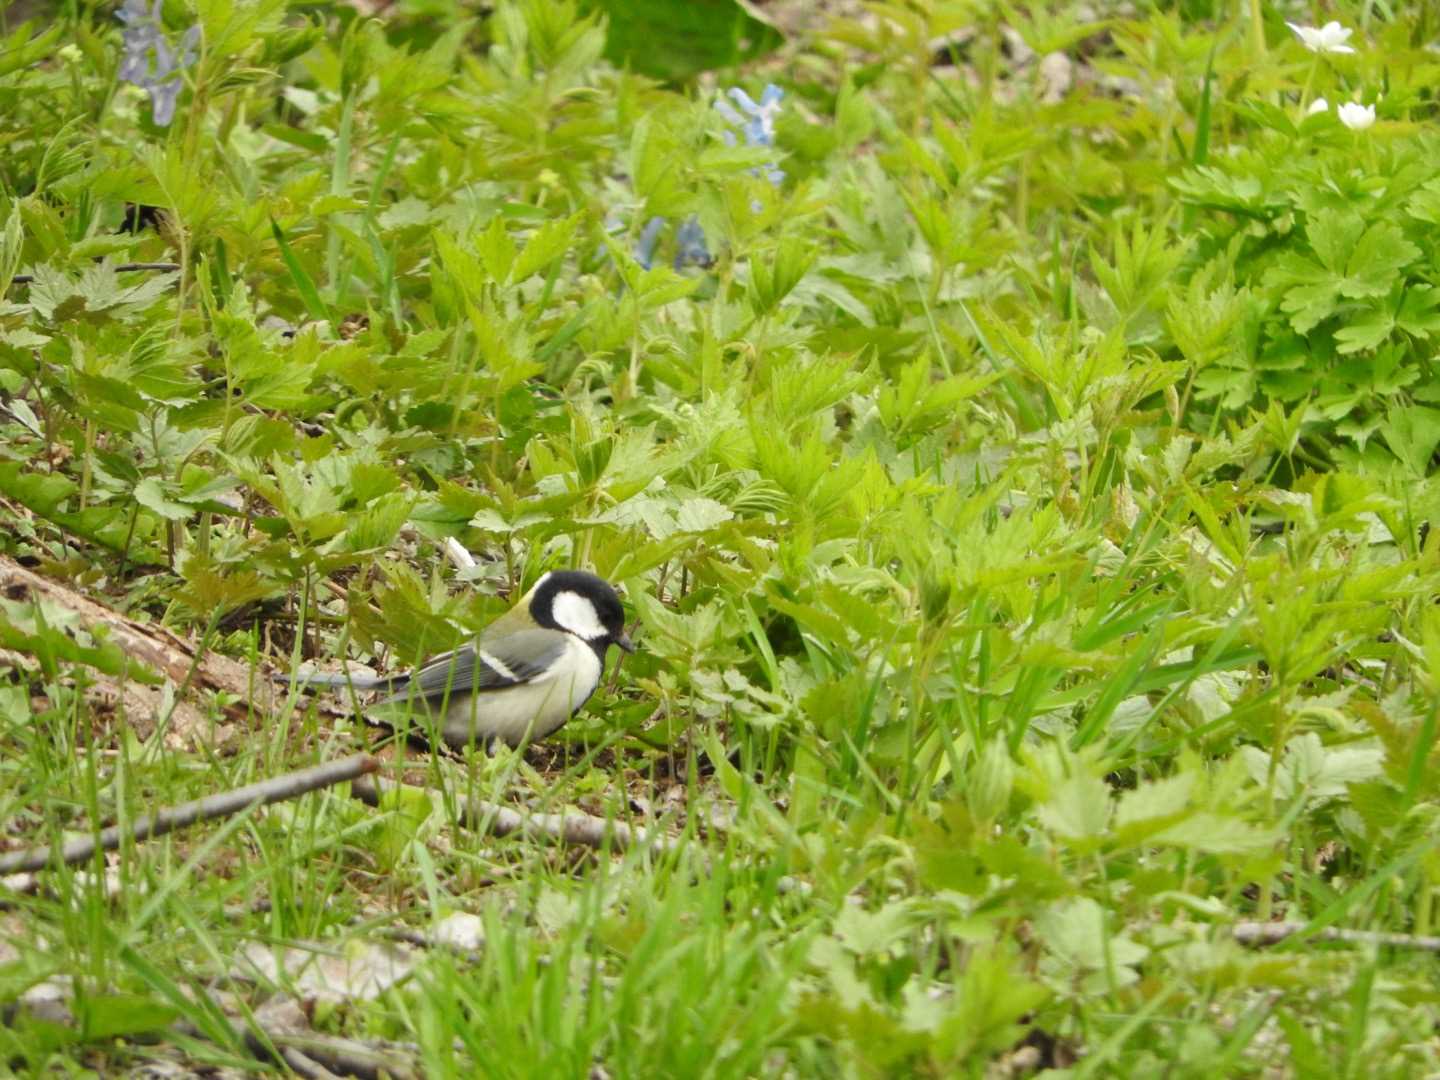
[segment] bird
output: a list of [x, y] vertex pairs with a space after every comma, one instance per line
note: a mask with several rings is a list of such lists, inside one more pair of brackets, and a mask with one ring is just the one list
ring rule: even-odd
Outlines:
[[601, 577], [585, 571], [563, 570], [544, 573], [518, 604], [484, 629], [468, 644], [434, 657], [412, 671], [389, 676], [357, 677], [349, 674], [309, 673], [277, 677], [278, 681], [302, 686], [384, 691], [388, 695], [365, 709], [368, 719], [391, 726], [409, 714], [438, 732], [448, 745], [459, 749], [475, 743], [488, 749], [498, 742], [513, 747], [550, 736], [587, 702], [599, 684], [610, 645], [632, 654], [636, 648], [625, 630], [622, 604], [613, 587]]

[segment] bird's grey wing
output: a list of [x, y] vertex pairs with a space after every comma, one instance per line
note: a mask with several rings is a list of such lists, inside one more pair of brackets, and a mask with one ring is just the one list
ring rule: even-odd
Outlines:
[[493, 638], [489, 637], [433, 659], [412, 674], [407, 686], [381, 704], [398, 701], [420, 699], [431, 701], [477, 691], [496, 690], [530, 681], [547, 671], [564, 653], [568, 646], [568, 635], [558, 630], [533, 628]]

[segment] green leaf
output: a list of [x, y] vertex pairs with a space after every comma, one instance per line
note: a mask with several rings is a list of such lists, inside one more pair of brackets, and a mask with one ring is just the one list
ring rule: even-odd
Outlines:
[[353, 516], [340, 539], [345, 551], [356, 553], [371, 551], [383, 551], [391, 545], [408, 518], [412, 502], [411, 498], [405, 493], [396, 492], [377, 499], [363, 511]]
[[368, 844], [385, 867], [395, 867], [400, 861], [409, 845], [419, 836], [422, 829], [434, 812], [433, 798], [421, 788], [406, 786], [397, 786], [383, 791], [378, 809], [378, 827], [367, 834]]
[[76, 1018], [87, 1040], [101, 1041], [149, 1034], [162, 1031], [170, 1025], [179, 1014], [174, 1008], [144, 996], [129, 994], [109, 994], [101, 996], [87, 995], [75, 998]]
[[272, 234], [280, 249], [283, 261], [310, 317], [320, 322], [329, 322], [331, 318], [330, 312], [321, 298], [313, 280], [295, 255], [278, 224], [271, 217], [270, 221]]
[[166, 520], [175, 521], [185, 520], [194, 515], [194, 508], [170, 498], [161, 482], [152, 476], [139, 481], [134, 490], [134, 497], [140, 504]]
[[0, 41], [0, 77], [4, 77], [49, 57], [54, 53], [56, 44], [65, 28], [64, 22], [56, 21], [41, 35], [31, 38], [34, 27], [30, 22], [23, 23], [7, 37]]
[[1353, 249], [1346, 264], [1346, 275], [1340, 286], [1341, 294], [1353, 298], [1381, 296], [1389, 292], [1401, 269], [1418, 259], [1421, 253], [1419, 248], [1408, 241], [1400, 228], [1387, 222], [1380, 222], [1368, 228]]
[[1099, 839], [1107, 833], [1111, 814], [1110, 790], [1102, 778], [1085, 773], [1078, 768], [1070, 775], [1060, 780], [1051, 790], [1047, 801], [1039, 807], [1038, 816], [1040, 823], [1060, 837], [1074, 841]]
[[1395, 318], [1387, 302], [1374, 307], [1368, 308], [1335, 332], [1336, 350], [1338, 354], [1348, 354], [1377, 347], [1389, 337], [1395, 326]]
[[1323, 267], [1334, 272], [1340, 272], [1357, 249], [1357, 245], [1364, 230], [1364, 222], [1359, 213], [1350, 209], [1338, 210], [1326, 210], [1316, 214], [1307, 225], [1306, 237]]
[[1440, 331], [1440, 287], [1428, 285], [1417, 285], [1405, 290], [1400, 306], [1394, 317], [1394, 324], [1405, 332], [1415, 337], [1426, 339]]
[[178, 279], [177, 272], [144, 272], [144, 277], [130, 270], [123, 281], [115, 267], [107, 261], [85, 267], [75, 279], [50, 265], [37, 265], [34, 271], [35, 279], [30, 288], [30, 303], [45, 320], [56, 323], [101, 315], [127, 322], [132, 321], [168, 292]]
[[251, 602], [281, 593], [285, 589], [283, 583], [268, 580], [256, 570], [238, 566], [217, 564], [205, 554], [193, 550], [180, 562], [179, 571], [185, 583], [178, 595], [191, 609], [208, 617], [213, 612], [227, 613]]
[[[1265, 285], [1282, 289], [1281, 309], [1291, 315], [1292, 327], [1304, 335], [1338, 310], [1342, 298], [1357, 299], [1386, 296], [1398, 282], [1399, 271], [1419, 257], [1420, 249], [1406, 240], [1402, 231], [1391, 223], [1379, 222], [1366, 229], [1358, 213], [1350, 210], [1322, 210], [1311, 219], [1306, 234], [1319, 262], [1292, 251], [1283, 253], [1265, 275]], [[1375, 341], [1379, 322], [1372, 320], [1355, 329], [1346, 340], [1350, 352], [1367, 346], [1359, 342]]]
[[1248, 823], [1235, 816], [1211, 811], [1201, 811], [1151, 835], [1150, 843], [1170, 845], [1213, 854], [1245, 855], [1262, 853], [1272, 848], [1277, 839], [1277, 831]]
[[93, 645], [82, 645], [69, 630], [68, 623], [76, 617], [66, 609], [47, 619], [42, 603], [0, 600], [0, 647], [35, 656], [48, 678], [57, 677], [62, 663], [86, 666], [113, 677], [133, 678], [150, 685], [160, 685], [165, 679], [116, 644], [97, 637]]
[[1156, 821], [1165, 821], [1186, 814], [1190, 809], [1198, 778], [1198, 771], [1189, 770], [1161, 780], [1143, 783], [1136, 788], [1123, 794], [1116, 809], [1115, 824], [1117, 831], [1132, 828], [1136, 825]]
[[1421, 186], [1406, 203], [1406, 212], [1416, 219], [1431, 225], [1440, 225], [1440, 178], [1436, 178]]
[[762, 316], [774, 310], [805, 276], [816, 258], [812, 244], [797, 238], [787, 238], [782, 240], [772, 255], [757, 254], [751, 257], [749, 264], [750, 278], [748, 296], [756, 316]]
[[548, 222], [532, 235], [510, 269], [510, 278], [517, 283], [522, 282], [545, 269], [568, 250], [582, 216], [578, 213], [567, 218]]
[[1078, 897], [1053, 903], [1036, 921], [1037, 936], [1050, 955], [1050, 962], [1058, 966], [1058, 974], [1067, 980], [1079, 982], [1088, 992], [1096, 993], [1133, 983], [1140, 977], [1135, 968], [1149, 953], [1149, 949], [1129, 938], [1115, 922], [1120, 916], [1089, 897]]
[[705, 498], [693, 498], [682, 501], [676, 512], [676, 524], [681, 531], [700, 533], [707, 532], [720, 524], [733, 518], [735, 513], [723, 504], [713, 499]]
[[[29, 473], [18, 463], [0, 462], [0, 492], [16, 500], [34, 512], [73, 534], [118, 552], [127, 550], [127, 540], [143, 541], [149, 537], [148, 530], [137, 530], [137, 537], [130, 537], [130, 516], [114, 506], [93, 506], [81, 511], [62, 508], [78, 486], [68, 478], [54, 474], [44, 475]], [[153, 565], [165, 565], [168, 561], [163, 554], [149, 550], [140, 543], [131, 543], [128, 549], [130, 561]]]
[[477, 238], [477, 247], [480, 258], [489, 274], [497, 282], [505, 282], [510, 279], [511, 271], [516, 263], [516, 246], [508, 231], [503, 215], [497, 214], [492, 217], [488, 228]]
[[4, 227], [0, 232], [0, 302], [3, 302], [6, 293], [19, 267], [24, 241], [24, 233], [19, 206], [13, 202]]
[[1440, 441], [1440, 410], [1421, 405], [1395, 406], [1388, 412], [1380, 430], [1392, 452], [1398, 459], [1407, 464], [1417, 476], [1429, 475], [1431, 460]]
[[777, 48], [783, 39], [776, 28], [756, 17], [751, 9], [733, 0], [591, 0], [591, 5], [606, 13], [608, 25], [605, 54], [615, 64], [659, 79], [684, 81], [704, 71], [746, 64]]

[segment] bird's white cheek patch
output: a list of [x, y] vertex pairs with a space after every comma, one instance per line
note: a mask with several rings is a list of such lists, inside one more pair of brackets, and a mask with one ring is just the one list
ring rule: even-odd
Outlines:
[[556, 594], [553, 602], [552, 613], [556, 623], [561, 628], [587, 640], [593, 640], [605, 637], [608, 632], [600, 621], [593, 604], [587, 597], [570, 590], [565, 590]]

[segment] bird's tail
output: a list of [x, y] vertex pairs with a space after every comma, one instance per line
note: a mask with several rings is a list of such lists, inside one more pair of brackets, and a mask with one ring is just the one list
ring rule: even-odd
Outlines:
[[398, 683], [394, 678], [355, 675], [346, 673], [315, 672], [300, 672], [294, 675], [278, 674], [271, 676], [276, 682], [287, 685], [297, 685], [304, 689], [321, 688], [344, 689], [353, 689], [357, 691], [367, 691], [379, 689], [392, 690]]

